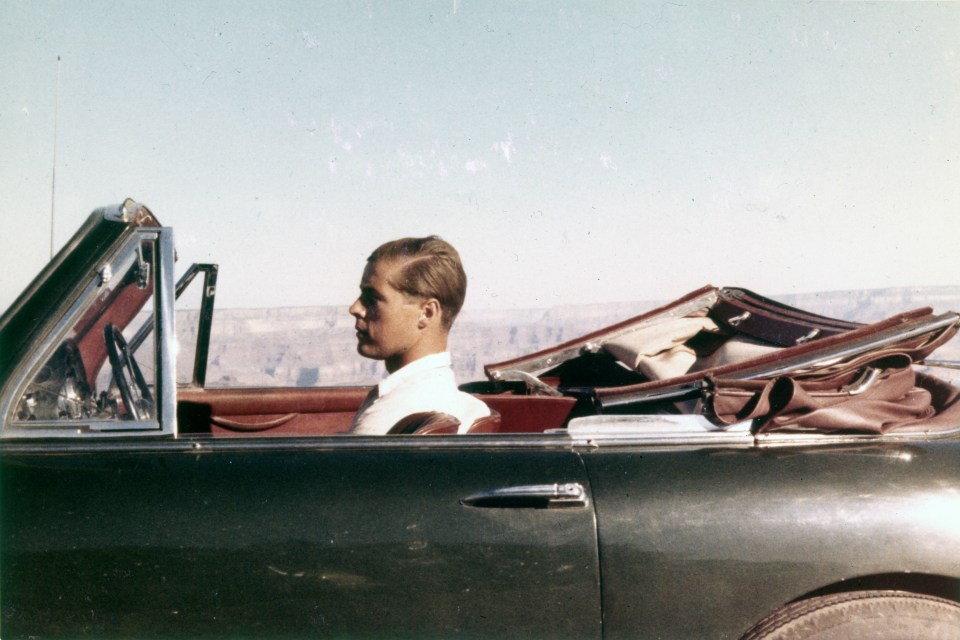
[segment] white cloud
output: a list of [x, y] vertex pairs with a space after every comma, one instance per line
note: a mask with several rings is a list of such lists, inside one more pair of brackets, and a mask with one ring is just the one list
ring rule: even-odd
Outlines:
[[362, 139], [368, 130], [375, 128], [375, 122], [366, 121], [358, 125], [346, 124], [341, 124], [331, 117], [330, 126], [330, 130], [332, 135], [333, 143], [344, 150], [349, 151], [354, 150], [354, 145]]
[[301, 32], [301, 36], [305, 44], [306, 48], [311, 49], [315, 49], [319, 47], [319, 42], [316, 37], [311, 35], [308, 31], [304, 30]]
[[506, 139], [492, 145], [492, 149], [501, 153], [502, 153], [507, 163], [510, 164], [512, 160], [512, 157], [515, 152], [515, 148], [512, 139], [512, 135], [508, 133]]
[[470, 160], [465, 163], [465, 170], [470, 173], [476, 173], [485, 169], [487, 164], [481, 160]]
[[330, 123], [330, 128], [334, 144], [347, 151], [353, 150], [353, 142], [343, 134], [348, 127], [343, 125], [339, 125], [332, 117]]

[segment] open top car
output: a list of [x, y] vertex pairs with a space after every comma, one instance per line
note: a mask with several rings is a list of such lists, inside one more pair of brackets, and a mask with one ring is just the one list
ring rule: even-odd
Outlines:
[[[804, 312], [742, 289], [705, 287], [651, 312], [539, 352], [486, 366], [487, 379], [462, 385], [489, 405], [494, 415], [457, 436], [458, 425], [437, 415], [402, 421], [388, 436], [353, 436], [348, 429], [368, 387], [208, 388], [205, 380], [217, 275], [216, 265], [191, 265], [176, 282], [173, 234], [145, 207], [131, 201], [96, 211], [0, 319], [0, 636], [37, 637], [691, 638], [960, 637], [960, 389], [928, 372], [932, 354], [958, 331], [960, 315], [918, 308], [866, 325]], [[175, 326], [174, 301], [190, 288], [199, 288], [200, 307], [188, 326]]]

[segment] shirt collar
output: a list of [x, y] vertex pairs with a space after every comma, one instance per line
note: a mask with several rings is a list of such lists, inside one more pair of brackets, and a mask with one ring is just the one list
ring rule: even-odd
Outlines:
[[449, 352], [441, 352], [422, 357], [400, 368], [378, 383], [379, 395], [382, 397], [405, 382], [428, 370], [443, 368], [449, 368], [451, 365], [451, 357]]

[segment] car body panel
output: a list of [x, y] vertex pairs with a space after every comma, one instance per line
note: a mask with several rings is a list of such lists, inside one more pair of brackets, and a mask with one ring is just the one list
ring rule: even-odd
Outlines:
[[600, 638], [599, 567], [592, 503], [561, 509], [519, 504], [487, 508], [465, 506], [460, 500], [490, 489], [561, 483], [589, 484], [579, 456], [567, 448], [536, 447], [503, 451], [451, 445], [385, 448], [375, 439], [342, 438], [335, 449], [309, 442], [269, 439], [253, 445], [224, 438], [197, 447], [142, 443], [92, 446], [81, 452], [3, 452], [3, 637], [31, 634], [108, 637], [292, 637], [447, 637], [451, 635], [574, 638]]
[[[720, 374], [738, 383], [788, 378], [800, 385], [849, 372], [832, 394], [845, 397], [862, 393], [861, 374], [879, 371], [868, 358], [893, 354], [910, 369], [957, 331], [960, 315], [919, 308], [867, 326], [818, 316], [736, 289], [704, 288], [642, 316], [540, 352], [486, 368], [491, 379], [465, 385], [500, 415], [499, 432], [460, 435], [357, 437], [345, 434], [367, 388], [206, 389], [204, 383], [217, 265], [191, 267], [180, 286], [173, 282], [173, 234], [142, 205], [129, 201], [97, 211], [0, 320], [0, 637], [40, 637], [635, 638], [734, 638], [790, 601], [844, 590], [893, 589], [960, 600], [960, 389], [926, 374], [916, 374], [916, 388], [930, 395], [929, 416], [887, 432], [761, 430], [756, 420], [718, 421], [708, 401]], [[614, 358], [615, 348], [666, 320], [711, 316], [724, 340], [743, 328], [766, 339], [761, 354], [656, 380]], [[118, 325], [148, 371], [155, 403], [132, 413], [138, 401], [115, 393], [118, 371], [105, 361], [109, 325]], [[200, 271], [204, 273], [194, 352], [176, 353], [173, 299]], [[188, 362], [185, 386], [176, 387], [176, 356]], [[699, 333], [680, 346], [697, 350]], [[56, 359], [64, 346], [71, 347], [66, 364]], [[45, 414], [32, 406], [46, 392]], [[83, 380], [90, 389], [66, 399]]]
[[606, 638], [684, 638], [697, 637], [736, 638], [759, 619], [785, 603], [824, 586], [865, 576], [893, 574], [960, 575], [960, 500], [956, 463], [960, 445], [955, 439], [922, 443], [852, 443], [823, 447], [801, 445], [754, 448], [713, 447], [638, 451], [629, 447], [602, 449], [585, 455], [596, 502], [601, 546]]

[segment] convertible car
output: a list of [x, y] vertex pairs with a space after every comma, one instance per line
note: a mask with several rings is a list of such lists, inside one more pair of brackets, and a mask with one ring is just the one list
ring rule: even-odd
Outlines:
[[[345, 434], [366, 387], [208, 388], [205, 381], [218, 267], [193, 264], [176, 282], [173, 234], [145, 206], [129, 201], [97, 210], [0, 319], [0, 637], [8, 638], [606, 638], [960, 638], [960, 390], [938, 376], [931, 354], [957, 332], [960, 315], [918, 308], [866, 325], [804, 312], [742, 289], [705, 287], [660, 308], [555, 347], [486, 367], [487, 378], [463, 386], [489, 404], [495, 415], [463, 434], [441, 416], [417, 416], [383, 437]], [[195, 288], [200, 311], [175, 317], [175, 299]]]

